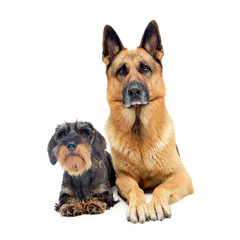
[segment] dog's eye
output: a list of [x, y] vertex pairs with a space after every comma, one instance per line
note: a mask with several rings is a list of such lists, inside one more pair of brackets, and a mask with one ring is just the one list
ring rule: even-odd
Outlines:
[[141, 73], [147, 73], [148, 72], [152, 70], [146, 65], [141, 65], [140, 68]]
[[128, 73], [127, 72], [125, 65], [123, 66], [122, 67], [118, 69], [117, 74], [118, 75], [124, 76]]
[[90, 134], [89, 130], [85, 129], [81, 129], [80, 132], [81, 135], [88, 135], [86, 136], [90, 135]]
[[66, 135], [66, 134], [63, 130], [61, 133], [60, 131], [57, 135], [57, 139], [59, 140], [65, 137]]

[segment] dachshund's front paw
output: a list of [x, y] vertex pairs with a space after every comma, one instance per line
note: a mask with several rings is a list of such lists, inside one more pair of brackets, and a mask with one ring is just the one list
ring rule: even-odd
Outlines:
[[63, 204], [59, 210], [59, 212], [60, 212], [62, 216], [78, 216], [83, 214], [83, 210], [82, 203], [80, 202], [72, 202], [74, 203], [69, 203]]
[[86, 202], [83, 206], [83, 213], [86, 214], [100, 214], [104, 212], [107, 208], [107, 204], [103, 202], [96, 200], [91, 200], [93, 201]]

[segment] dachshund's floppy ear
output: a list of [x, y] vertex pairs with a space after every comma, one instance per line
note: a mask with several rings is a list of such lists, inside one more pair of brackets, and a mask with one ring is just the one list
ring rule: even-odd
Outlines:
[[51, 165], [55, 165], [57, 161], [57, 159], [54, 153], [54, 151], [53, 151], [57, 144], [54, 138], [54, 137], [53, 135], [50, 141], [49, 142], [48, 147], [47, 151], [48, 149], [48, 153], [50, 160], [50, 162], [53, 164]]
[[106, 143], [105, 139], [98, 131], [94, 130], [94, 134], [92, 144], [92, 149], [93, 153], [95, 153], [97, 158], [102, 158], [100, 157], [104, 154], [106, 147]]

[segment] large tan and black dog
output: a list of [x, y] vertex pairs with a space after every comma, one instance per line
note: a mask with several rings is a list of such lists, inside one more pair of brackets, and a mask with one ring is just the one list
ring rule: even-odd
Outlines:
[[[117, 175], [116, 185], [121, 196], [128, 200], [129, 206], [127, 213], [127, 219], [134, 223], [138, 222], [142, 223], [148, 220], [162, 220], [166, 217], [170, 217], [171, 215], [169, 204], [177, 201], [189, 194], [193, 194], [193, 188], [191, 179], [184, 167], [180, 159], [175, 141], [173, 121], [166, 110], [165, 103], [165, 87], [162, 76], [162, 67], [161, 60], [163, 56], [163, 49], [160, 35], [156, 21], [151, 21], [144, 32], [140, 45], [136, 50], [128, 50], [124, 47], [114, 29], [108, 25], [105, 25], [103, 39], [103, 60], [106, 65], [108, 82], [107, 89], [107, 98], [110, 109], [110, 115], [106, 124], [106, 133], [111, 146], [111, 151], [115, 168]], [[151, 202], [147, 204], [143, 189], [154, 188], [153, 194]]]

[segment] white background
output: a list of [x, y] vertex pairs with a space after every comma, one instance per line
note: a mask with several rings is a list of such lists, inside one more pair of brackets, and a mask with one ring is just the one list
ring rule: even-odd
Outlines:
[[[240, 56], [240, 18], [238, 1], [139, 1], [43, 1], [0, 1], [0, 101], [1, 125], [0, 136], [1, 186], [0, 207], [1, 228], [0, 239], [173, 239], [239, 239], [239, 196], [240, 126], [239, 108]], [[159, 26], [165, 54], [163, 61], [163, 75], [167, 90], [166, 106], [175, 123], [176, 137], [183, 163], [192, 177], [196, 194], [187, 197], [172, 206], [172, 218], [159, 222], [148, 222], [142, 225], [128, 223], [125, 218], [127, 205], [123, 200], [113, 208], [101, 215], [70, 218], [61, 217], [53, 208], [59, 194], [62, 177], [62, 170], [59, 165], [52, 166], [49, 161], [46, 148], [57, 124], [67, 121], [83, 120], [91, 122], [104, 135], [104, 127], [109, 111], [106, 99], [106, 88], [107, 82], [104, 64], [101, 59], [102, 49], [102, 34], [105, 24], [111, 25], [118, 33], [125, 47], [132, 49], [139, 45], [144, 29], [152, 18], [156, 20]], [[119, 198], [115, 190], [115, 198]], [[150, 201], [151, 195], [146, 196]]]

